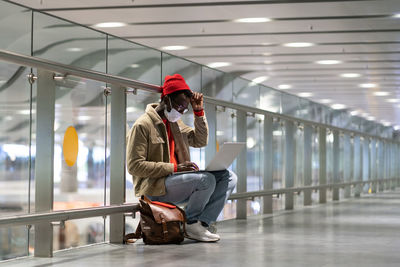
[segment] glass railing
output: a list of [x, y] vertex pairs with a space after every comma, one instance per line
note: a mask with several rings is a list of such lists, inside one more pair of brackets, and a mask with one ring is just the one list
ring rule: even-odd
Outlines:
[[[290, 94], [273, 89], [175, 56], [17, 5], [1, 1], [0, 6], [1, 32], [0, 49], [76, 67], [161, 86], [165, 75], [180, 73], [194, 91], [200, 92], [216, 101], [206, 103], [206, 108], [214, 112], [207, 114], [214, 143], [208, 144], [216, 149], [226, 141], [243, 141], [247, 142], [246, 161], [233, 163], [232, 170], [246, 169], [246, 174], [242, 176], [246, 190], [235, 190], [236, 196], [245, 193], [253, 193], [251, 197], [240, 198], [233, 195], [218, 220], [235, 218], [245, 201], [245, 214], [253, 215], [351, 196], [372, 193], [378, 190], [391, 189], [398, 184], [387, 179], [399, 178], [399, 168], [395, 163], [399, 158], [399, 145], [392, 139], [393, 129], [363, 119]], [[84, 208], [103, 207], [112, 204], [110, 200], [112, 179], [110, 174], [111, 122], [111, 104], [113, 94], [105, 93], [113, 84], [75, 76], [59, 76], [54, 79], [54, 156], [47, 161], [53, 168], [53, 210], [64, 211]], [[26, 65], [0, 61], [0, 125], [0, 219], [11, 216], [33, 214], [38, 211], [36, 189], [39, 181], [36, 176], [37, 114], [46, 107], [37, 105], [38, 82], [27, 78], [28, 74], [38, 75], [39, 70]], [[54, 224], [52, 237], [54, 250], [110, 241], [109, 216], [68, 220], [63, 224]], [[0, 227], [0, 260], [30, 255], [35, 251], [35, 228], [28, 226]], [[128, 92], [126, 98], [126, 128], [129, 129], [150, 103], [159, 102], [160, 94], [139, 89], [133, 93]], [[66, 129], [72, 125], [77, 131], [79, 151], [76, 164], [71, 166], [66, 165], [63, 154], [63, 142]], [[205, 167], [209, 152], [205, 149], [190, 149], [192, 160]], [[305, 187], [373, 180], [359, 186], [344, 185], [339, 188], [311, 189]], [[135, 202], [132, 180], [127, 176], [124, 189], [127, 203]], [[126, 232], [132, 232], [138, 220], [126, 216]], [[189, 125], [193, 125], [193, 115], [187, 113], [182, 119]], [[278, 191], [291, 188], [303, 188], [292, 192]], [[246, 140], [239, 139], [241, 132], [245, 132]], [[245, 117], [237, 115], [241, 112], [246, 112]]]

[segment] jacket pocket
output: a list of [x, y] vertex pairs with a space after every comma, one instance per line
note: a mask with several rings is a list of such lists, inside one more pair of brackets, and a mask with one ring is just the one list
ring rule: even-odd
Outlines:
[[161, 144], [165, 143], [165, 142], [162, 137], [156, 135], [152, 135], [150, 138], [151, 143], [154, 144]]

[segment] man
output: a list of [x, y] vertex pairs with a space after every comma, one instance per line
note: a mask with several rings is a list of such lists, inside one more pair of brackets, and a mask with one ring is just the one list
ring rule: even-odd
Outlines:
[[[196, 147], [203, 147], [207, 145], [208, 139], [208, 127], [203, 108], [203, 94], [192, 92], [181, 75], [177, 74], [170, 76], [166, 76], [160, 103], [148, 105], [144, 114], [137, 120], [128, 134], [127, 147], [127, 164], [129, 173], [133, 176], [136, 196], [145, 195], [154, 201], [172, 202], [176, 204], [187, 203], [185, 210], [187, 218], [186, 230], [188, 238], [204, 242], [214, 242], [220, 239], [219, 235], [212, 233], [208, 230], [209, 225], [215, 221], [222, 210], [227, 199], [236, 185], [237, 178], [235, 174], [226, 170], [214, 172], [198, 172], [198, 166], [190, 160], [189, 146]], [[188, 109], [190, 103], [194, 113], [194, 129], [186, 125], [179, 119]], [[180, 172], [194, 171], [187, 173]]]

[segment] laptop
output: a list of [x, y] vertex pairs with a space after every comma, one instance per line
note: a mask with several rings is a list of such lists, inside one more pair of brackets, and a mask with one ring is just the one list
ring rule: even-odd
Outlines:
[[244, 142], [225, 142], [223, 145], [215, 155], [208, 165], [205, 170], [193, 171], [176, 172], [176, 174], [181, 174], [186, 173], [206, 171], [218, 171], [228, 169], [229, 167], [237, 157], [242, 150], [246, 145], [246, 143]]

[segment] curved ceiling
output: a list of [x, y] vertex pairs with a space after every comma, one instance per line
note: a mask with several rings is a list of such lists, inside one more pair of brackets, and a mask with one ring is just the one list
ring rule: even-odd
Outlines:
[[[377, 122], [388, 121], [395, 125], [400, 125], [400, 14], [400, 0], [356, 0], [352, 1], [312, 0], [253, 1], [169, 0], [118, 0], [114, 1], [98, 0], [72, 0], [68, 1], [52, 0], [15, 0], [11, 2], [22, 4], [124, 38], [158, 49], [168, 46], [185, 46], [186, 49], [169, 52], [205, 65], [215, 62], [229, 62], [227, 66], [219, 68], [226, 72], [242, 73], [243, 77], [250, 79], [258, 78], [263, 84], [295, 94], [308, 93], [308, 98], [328, 105], [337, 104], [345, 105], [351, 111], [356, 110]], [[100, 28], [94, 25], [105, 22], [124, 22], [124, 27]], [[254, 23], [236, 22], [244, 18], [264, 18], [263, 22]], [[308, 43], [313, 45], [305, 47], [289, 47], [287, 43]], [[337, 64], [317, 64], [323, 60], [331, 60], [323, 63], [333, 63], [335, 59]], [[374, 84], [366, 88], [365, 84]]]

